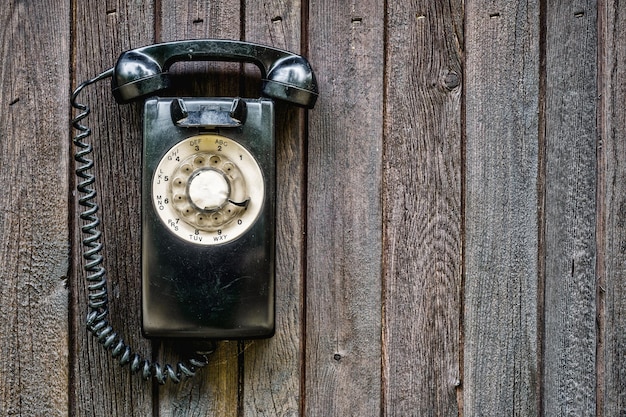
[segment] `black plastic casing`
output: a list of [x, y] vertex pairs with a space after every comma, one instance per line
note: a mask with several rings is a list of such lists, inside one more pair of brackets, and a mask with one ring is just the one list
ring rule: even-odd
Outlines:
[[[275, 319], [275, 151], [273, 102], [268, 99], [246, 99], [247, 115], [245, 123], [241, 127], [212, 129], [210, 133], [222, 135], [238, 142], [254, 156], [262, 171], [265, 190], [263, 206], [257, 219], [247, 232], [231, 242], [218, 245], [198, 245], [185, 241], [170, 231], [159, 219], [152, 197], [152, 182], [155, 170], [163, 156], [177, 143], [195, 135], [209, 133], [205, 128], [180, 128], [173, 123], [170, 112], [171, 98], [152, 98], [145, 101], [142, 183], [142, 310], [143, 332], [146, 337], [206, 339], [241, 339], [271, 337], [274, 333]], [[190, 98], [184, 100], [209, 106], [218, 106], [233, 100], [228, 98]]]
[[290, 52], [263, 45], [240, 41], [212, 39], [199, 39], [195, 40], [176, 41], [150, 45], [124, 52], [118, 58], [112, 79], [112, 92], [117, 102], [121, 104], [152, 95], [156, 92], [169, 87], [170, 82], [168, 70], [173, 63], [181, 61], [216, 61], [247, 62], [255, 64], [261, 72], [262, 82], [262, 94], [267, 97], [284, 101], [307, 108], [313, 108], [318, 96], [317, 81], [309, 62], [303, 57]]

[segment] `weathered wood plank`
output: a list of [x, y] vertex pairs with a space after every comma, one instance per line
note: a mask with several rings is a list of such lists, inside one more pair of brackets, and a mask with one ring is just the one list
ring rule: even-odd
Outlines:
[[[304, 111], [285, 104], [276, 103], [276, 159], [277, 191], [276, 211], [277, 215], [276, 270], [276, 333], [272, 339], [248, 342], [243, 352], [243, 416], [276, 416], [294, 417], [300, 415], [301, 403], [300, 387], [302, 378], [303, 312], [304, 219], [302, 215], [304, 194], [304, 152], [305, 140]], [[299, 1], [286, 2], [278, 0], [260, 2], [253, 0], [245, 3], [245, 40], [269, 45], [294, 52], [300, 52], [301, 36], [301, 10]], [[256, 70], [247, 72], [246, 85], [254, 98], [259, 96], [260, 79]]]
[[69, 34], [69, 2], [31, 2], [7, 1], [0, 10], [3, 29], [0, 33], [0, 53], [3, 58], [0, 73], [0, 169], [3, 191], [0, 195], [0, 335], [0, 415], [32, 415], [65, 416], [68, 412], [68, 365], [67, 314], [68, 292], [65, 286], [68, 272], [68, 172], [69, 162], [67, 136], [68, 104], [66, 100], [69, 82], [66, 68], [70, 53]]
[[[236, 416], [240, 407], [240, 362], [238, 342], [220, 342], [217, 351], [209, 357], [210, 363], [208, 367], [198, 372], [194, 378], [180, 385], [163, 387], [159, 394], [159, 411], [160, 415], [175, 416], [204, 415]], [[162, 2], [157, 19], [157, 40], [161, 42], [177, 40], [207, 38], [230, 39], [240, 39], [241, 33], [240, 15], [240, 0], [229, 0], [216, 2], [202, 2], [190, 1]], [[172, 68], [174, 88], [169, 94], [174, 94], [210, 97], [219, 96], [238, 96], [240, 89], [240, 64], [210, 62], [177, 63]], [[159, 355], [163, 362], [175, 363], [181, 358], [175, 348], [176, 342], [162, 344]]]
[[596, 157], [597, 131], [596, 123], [597, 101], [597, 52], [596, 3], [584, 1], [556, 1], [546, 4], [546, 47], [545, 70], [546, 76], [545, 121], [545, 312], [543, 399], [544, 415], [596, 415]]
[[346, 5], [340, 2], [310, 2], [308, 47], [311, 60], [317, 74], [321, 94], [315, 109], [310, 114], [308, 158], [307, 224], [305, 414], [309, 416], [373, 415], [381, 412], [381, 402], [381, 206], [380, 202], [381, 182], [384, 10], [382, 2], [371, 0]]
[[[240, 1], [230, 0], [223, 0], [215, 2], [206, 1], [202, 2], [187, 0], [175, 2], [160, 2], [156, 38], [156, 42], [165, 42], [179, 40], [211, 38], [239, 40], [242, 36], [241, 11]], [[184, 94], [208, 97], [224, 96], [231, 97], [240, 94], [240, 79], [241, 65], [237, 63], [209, 62], [182, 62], [173, 64], [171, 71], [172, 87], [173, 94]]]
[[391, 416], [458, 416], [457, 391], [460, 383], [461, 245], [461, 163], [462, 159], [461, 114], [463, 22], [463, 2], [398, 1], [388, 3], [386, 88], [383, 198], [384, 228], [384, 380], [385, 414]]
[[626, 134], [626, 113], [623, 108], [626, 98], [623, 82], [626, 71], [626, 46], [623, 41], [626, 30], [626, 13], [619, 3], [601, 0], [598, 4], [599, 68], [599, 100], [598, 123], [599, 134], [598, 153], [598, 199], [597, 203], [598, 223], [597, 236], [598, 248], [598, 287], [597, 291], [599, 311], [598, 358], [597, 408], [605, 416], [620, 415], [626, 408], [626, 364], [623, 359], [626, 355], [626, 344], [623, 336], [626, 323], [626, 194], [623, 187], [626, 182], [626, 143], [623, 138]]
[[[151, 358], [151, 344], [141, 336], [140, 323], [140, 200], [141, 104], [118, 106], [113, 100], [108, 82], [103, 82], [88, 89], [80, 98], [91, 107], [92, 114], [85, 122], [93, 129], [94, 161], [97, 180], [96, 187], [99, 197], [102, 238], [105, 248], [103, 252], [109, 282], [110, 322], [126, 342], [145, 357]], [[152, 414], [152, 398], [150, 386], [118, 364], [86, 330], [84, 323], [87, 309], [86, 286], [81, 262], [82, 238], [77, 220], [73, 218], [74, 240], [75, 244], [72, 256], [74, 260], [72, 306], [72, 350], [74, 354], [72, 374], [72, 415], [81, 416], [147, 416]], [[75, 84], [92, 77], [113, 65], [122, 51], [153, 42], [153, 7], [150, 1], [141, 1], [120, 5], [115, 2], [81, 1], [74, 3], [74, 60], [72, 64]]]
[[539, 216], [538, 175], [540, 143], [538, 139], [539, 80], [540, 57], [539, 40], [540, 14], [538, 2], [502, 2], [480, 1], [466, 3], [466, 116], [465, 242], [464, 379], [464, 416], [538, 415], [538, 333], [537, 329]]

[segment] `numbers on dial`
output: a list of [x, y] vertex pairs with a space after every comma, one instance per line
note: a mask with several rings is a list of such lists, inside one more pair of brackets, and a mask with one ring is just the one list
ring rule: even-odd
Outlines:
[[152, 183], [152, 200], [158, 216], [167, 229], [182, 239], [200, 245], [212, 245], [225, 243], [233, 240], [240, 236], [250, 228], [258, 216], [263, 205], [264, 193], [263, 175], [254, 157], [241, 145], [237, 142], [219, 135], [198, 135], [184, 140], [173, 146], [162, 158], [155, 171]]

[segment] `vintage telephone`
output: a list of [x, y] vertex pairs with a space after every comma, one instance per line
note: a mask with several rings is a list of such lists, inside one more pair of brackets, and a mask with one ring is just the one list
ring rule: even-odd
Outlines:
[[[85, 209], [80, 216], [86, 223], [83, 227], [87, 277], [90, 294], [87, 327], [113, 356], [147, 379], [153, 376], [162, 384], [169, 378], [176, 382], [206, 364], [205, 351], [200, 351], [173, 367], [152, 362], [133, 352], [107, 322], [108, 307], [105, 274], [100, 253], [98, 207], [94, 200], [92, 161], [88, 158], [92, 148], [85, 140], [91, 131], [80, 122], [89, 114], [89, 108], [75, 100], [85, 87], [112, 76], [112, 94], [119, 104], [144, 98], [142, 181], [142, 311], [143, 333], [147, 337], [211, 340], [271, 337], [274, 333], [275, 183], [274, 99], [309, 108], [313, 107], [318, 95], [316, 80], [308, 61], [301, 56], [263, 45], [227, 40], [189, 40], [151, 45], [122, 53], [114, 67], [78, 86], [70, 99], [74, 108], [82, 110], [71, 123], [80, 132], [75, 138], [79, 197], [79, 202]], [[175, 62], [196, 60], [256, 63], [261, 72], [263, 98], [163, 98], [152, 96], [170, 85], [168, 68]]]

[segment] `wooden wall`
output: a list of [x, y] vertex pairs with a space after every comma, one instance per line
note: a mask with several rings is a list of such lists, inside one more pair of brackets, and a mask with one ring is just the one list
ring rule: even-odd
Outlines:
[[[626, 7], [618, 1], [370, 0], [221, 0], [6, 1], [0, 11], [0, 184], [0, 415], [101, 416], [618, 416], [626, 410]], [[162, 387], [143, 381], [118, 365], [85, 331], [86, 287], [83, 277], [70, 128], [69, 92], [80, 82], [111, 66], [121, 51], [156, 42], [191, 38], [230, 38], [264, 43], [307, 55], [317, 74], [321, 96], [311, 112], [279, 104], [277, 112], [277, 332], [269, 341], [221, 342], [209, 365], [193, 381]], [[114, 325], [134, 347], [161, 361], [176, 360], [172, 344], [146, 341], [140, 335], [139, 204], [141, 104], [115, 105], [108, 87], [100, 83], [82, 96], [91, 106], [98, 192]], [[178, 91], [203, 95], [258, 95], [258, 70], [236, 64], [176, 65]]]

